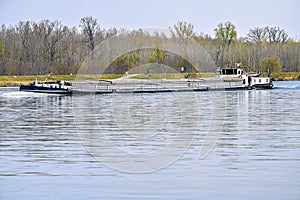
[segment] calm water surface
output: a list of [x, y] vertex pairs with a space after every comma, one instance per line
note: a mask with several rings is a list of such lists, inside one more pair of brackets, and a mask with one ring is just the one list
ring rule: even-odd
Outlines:
[[154, 94], [147, 94], [64, 96], [43, 95], [18, 92], [16, 88], [0, 88], [0, 199], [300, 199], [300, 81], [293, 82], [275, 82], [275, 89], [246, 91]]

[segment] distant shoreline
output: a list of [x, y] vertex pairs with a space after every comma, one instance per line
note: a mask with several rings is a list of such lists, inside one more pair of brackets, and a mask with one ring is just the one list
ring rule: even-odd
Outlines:
[[[25, 75], [23, 76], [0, 76], [0, 87], [15, 87], [19, 86], [23, 84], [28, 84], [33, 81], [37, 78], [39, 82], [45, 80], [45, 76], [41, 75], [37, 76], [27, 75], [29, 76]], [[271, 79], [275, 81], [295, 81], [300, 80], [300, 72], [277, 72], [279, 73], [275, 73], [271, 74]], [[92, 77], [92, 79], [114, 79], [122, 77], [122, 75], [120, 74], [104, 74], [104, 75]], [[76, 79], [76, 75], [55, 75], [55, 80], [58, 80], [73, 81]], [[136, 78], [139, 79], [144, 79], [155, 78], [160, 79], [165, 78], [164, 75], [158, 74], [149, 74], [147, 75], [142, 75]], [[165, 76], [168, 79], [175, 79], [186, 78], [184, 74], [169, 74]], [[196, 78], [211, 77], [211, 74], [207, 75], [203, 74], [199, 74], [195, 75], [193, 74], [187, 77], [190, 78]], [[49, 77], [48, 79], [49, 81], [53, 78]], [[262, 74], [262, 76], [266, 76], [266, 74]]]

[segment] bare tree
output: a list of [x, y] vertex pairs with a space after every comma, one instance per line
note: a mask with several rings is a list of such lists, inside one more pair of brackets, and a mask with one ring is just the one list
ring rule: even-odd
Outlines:
[[59, 51], [58, 44], [63, 38], [67, 35], [68, 29], [67, 27], [62, 25], [61, 22], [57, 21], [51, 22], [48, 20], [42, 20], [38, 25], [40, 29], [40, 33], [42, 36], [43, 41], [47, 55], [49, 64], [53, 66], [55, 59], [57, 59], [59, 55], [58, 54]]
[[269, 42], [285, 43], [286, 42], [289, 40], [289, 36], [288, 35], [285, 31], [284, 29], [280, 29], [279, 27], [265, 27], [265, 31], [266, 31]]
[[82, 29], [84, 42], [87, 43], [89, 50], [93, 51], [95, 47], [95, 40], [94, 38], [96, 33], [99, 29], [99, 25], [97, 23], [97, 19], [96, 19], [91, 16], [87, 17], [85, 17], [81, 19], [81, 23], [80, 26]]
[[32, 42], [31, 44], [32, 38], [32, 30], [31, 23], [28, 21], [25, 22], [21, 21], [20, 21], [16, 27], [16, 32], [20, 40], [22, 47], [22, 52], [25, 60], [27, 61], [31, 61], [32, 57], [31, 52], [32, 47], [31, 49]]
[[262, 42], [266, 40], [267, 39], [266, 34], [267, 33], [265, 28], [259, 28], [257, 27], [253, 29], [250, 29], [249, 33], [247, 35], [246, 40], [250, 41], [251, 42]]
[[183, 39], [193, 38], [196, 34], [194, 30], [194, 26], [190, 23], [188, 23], [185, 21], [178, 21], [177, 24], [176, 24], [171, 27], [169, 27], [169, 29], [173, 37]]
[[[160, 40], [175, 40], [175, 38], [170, 38], [162, 34], [151, 35], [141, 29], [132, 31], [125, 28], [121, 29], [112, 28], [108, 29], [100, 29], [97, 23], [97, 20], [91, 17], [86, 17], [81, 20], [81, 25], [82, 31], [77, 30], [77, 28], [64, 26], [61, 22], [55, 21], [43, 20], [39, 22], [25, 21], [20, 21], [17, 25], [11, 26], [0, 25], [0, 75], [30, 75], [41, 74], [50, 70], [57, 74], [63, 74], [76, 73], [81, 63], [89, 52], [99, 43], [111, 36], [122, 37], [129, 35], [138, 37], [137, 44], [141, 45], [146, 41], [153, 43], [159, 50], [152, 49], [143, 51], [139, 50], [121, 58], [114, 65], [119, 73], [129, 68], [122, 68], [127, 66], [131, 67], [139, 63], [156, 62], [170, 65], [180, 70], [180, 66], [189, 66], [184, 60], [169, 53], [160, 51]], [[179, 22], [170, 28], [174, 37], [184, 39], [193, 38], [203, 46], [211, 56], [216, 56], [217, 66], [224, 67], [224, 63], [233, 64], [236, 62], [240, 62], [254, 69], [259, 69], [262, 65], [262, 59], [267, 58], [274, 58], [278, 59], [282, 71], [300, 71], [300, 43], [289, 38], [285, 30], [278, 27], [267, 27], [250, 29], [246, 39], [237, 40], [235, 27], [229, 22], [223, 24], [219, 24], [215, 31], [215, 37], [207, 35], [196, 33], [195, 32], [192, 24], [185, 22]], [[183, 51], [188, 51], [195, 56], [199, 56], [194, 49], [180, 49]], [[120, 48], [120, 44], [115, 43], [116, 48]], [[186, 67], [187, 70], [193, 71], [192, 65], [191, 68]], [[126, 48], [127, 42], [125, 41], [124, 47]], [[112, 69], [111, 73], [116, 72]], [[153, 59], [148, 59], [152, 56]]]

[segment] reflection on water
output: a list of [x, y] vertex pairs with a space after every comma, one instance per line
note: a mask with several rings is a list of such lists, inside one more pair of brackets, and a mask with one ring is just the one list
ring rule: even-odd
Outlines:
[[[300, 120], [300, 82], [276, 82], [274, 90], [219, 92], [120, 95], [52, 96], [47, 95], [35, 96], [23, 96], [14, 88], [0, 88], [0, 199], [95, 199], [261, 199], [300, 199], [300, 139], [299, 134]], [[141, 172], [153, 166], [154, 172], [148, 173], [125, 173], [120, 171]], [[110, 141], [114, 151], [103, 141]]]
[[224, 111], [224, 107], [216, 106], [221, 103], [225, 93], [213, 93], [205, 92], [200, 95], [197, 93], [188, 93], [146, 94], [101, 95], [91, 99], [91, 96], [82, 96], [80, 100], [73, 98], [73, 112], [77, 130], [85, 148], [98, 160], [112, 168], [118, 170], [125, 172], [142, 173], [159, 170], [176, 161], [193, 143], [196, 137], [201, 138], [204, 142], [203, 155], [209, 153], [217, 141], [217, 135], [222, 130]]

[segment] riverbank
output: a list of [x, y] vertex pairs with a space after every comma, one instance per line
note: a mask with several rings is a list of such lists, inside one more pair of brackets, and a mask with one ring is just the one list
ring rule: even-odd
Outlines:
[[300, 80], [300, 72], [277, 72], [279, 73], [275, 73], [271, 74], [271, 76], [272, 80], [277, 81], [285, 81]]
[[[39, 76], [0, 76], [0, 87], [12, 87], [19, 86], [23, 84], [28, 84], [33, 81], [37, 78], [40, 82], [41, 81], [45, 80], [45, 76], [41, 75]], [[192, 78], [201, 78], [212, 77], [216, 75], [212, 73], [207, 73], [209, 74], [142, 74], [134, 77], [134, 79], [165, 79], [163, 78], [169, 79]], [[300, 80], [300, 72], [278, 72], [280, 73], [275, 73], [271, 74], [271, 79], [275, 81], [283, 81]], [[122, 77], [122, 75], [120, 74], [104, 74], [99, 77], [98, 75], [94, 75], [90, 78], [95, 80], [100, 79], [114, 79]], [[73, 81], [76, 79], [76, 75], [55, 75], [55, 80], [58, 80]], [[263, 74], [264, 77], [267, 74]], [[50, 78], [47, 80], [51, 80], [51, 76]]]
[[[26, 85], [32, 82], [37, 78], [38, 81], [43, 81], [45, 80], [45, 76], [41, 75], [39, 76], [0, 76], [0, 87], [13, 87], [22, 85]], [[165, 79], [163, 78], [170, 79], [192, 78], [197, 78], [210, 77], [215, 76], [214, 73], [208, 73], [204, 75], [202, 74], [191, 74], [179, 73], [175, 73], [173, 74], [140, 74], [131, 78], [132, 79]], [[82, 75], [78, 77], [77, 78], [81, 78], [92, 80], [107, 79], [117, 79], [125, 76], [127, 75], [117, 74], [103, 74], [101, 75]], [[55, 75], [55, 80], [74, 81], [76, 77], [76, 75]], [[49, 77], [48, 79], [49, 81], [53, 78]]]
[[[45, 80], [45, 76], [41, 76], [43, 75], [39, 76], [0, 76], [0, 87], [10, 87], [19, 86], [23, 84], [29, 84], [29, 83], [34, 81], [37, 77], [38, 81], [42, 81]], [[59, 75], [55, 76], [56, 81], [57, 80], [60, 80], [71, 81], [75, 80], [76, 75]], [[47, 79], [51, 81], [51, 77]]]
[[[13, 87], [22, 85], [26, 85], [32, 82], [37, 79], [39, 81], [43, 81], [45, 80], [45, 76], [43, 75], [39, 75], [41, 76], [0, 76], [0, 87]], [[55, 80], [73, 81], [76, 79], [76, 75], [56, 75], [54, 76]], [[123, 75], [113, 74], [109, 74], [105, 75], [101, 75], [100, 78], [103, 79], [113, 79], [121, 77]], [[99, 76], [92, 75], [94, 76], [92, 77], [87, 77], [85, 78], [97, 79], [95, 80], [99, 79]], [[50, 77], [49, 76], [48, 81], [50, 81], [53, 79]]]

